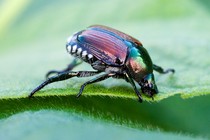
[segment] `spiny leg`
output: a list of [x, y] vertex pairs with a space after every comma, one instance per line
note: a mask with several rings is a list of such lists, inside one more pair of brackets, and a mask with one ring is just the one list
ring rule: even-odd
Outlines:
[[173, 69], [167, 69], [165, 70], [161, 67], [154, 64], [153, 65], [153, 70], [154, 70], [162, 74], [165, 74], [170, 72], [174, 73], [176, 71]]
[[68, 68], [64, 68], [66, 69], [60, 71], [54, 70], [49, 71], [46, 75], [46, 78], [50, 78], [48, 77], [52, 74], [58, 74], [70, 71], [75, 67], [83, 62], [78, 59], [74, 59], [67, 67]]
[[130, 74], [129, 73], [128, 71], [126, 74], [125, 72], [125, 76], [130, 84], [131, 84], [135, 92], [139, 99], [139, 102], [142, 102], [143, 101], [142, 97], [140, 93], [136, 87], [136, 86]]
[[30, 93], [29, 98], [31, 98], [35, 93], [43, 88], [47, 85], [54, 82], [61, 81], [68, 79], [69, 79], [76, 76], [79, 77], [87, 77], [95, 75], [101, 72], [99, 71], [84, 71], [74, 72], [70, 71], [72, 72], [64, 72], [50, 78], [49, 78], [37, 87]]
[[80, 97], [86, 85], [94, 83], [105, 80], [106, 79], [114, 75], [108, 74], [104, 74], [102, 75], [101, 75], [90, 80], [86, 82], [82, 85], [78, 94], [77, 93], [77, 97]]

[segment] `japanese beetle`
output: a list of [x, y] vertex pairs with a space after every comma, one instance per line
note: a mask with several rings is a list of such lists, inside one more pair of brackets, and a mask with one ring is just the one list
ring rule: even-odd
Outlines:
[[[89, 27], [86, 29], [76, 33], [68, 38], [66, 45], [66, 49], [68, 53], [90, 64], [95, 71], [71, 71], [73, 67], [77, 65], [76, 59], [67, 68], [62, 71], [49, 71], [46, 76], [47, 80], [41, 84], [30, 93], [29, 97], [32, 97], [34, 94], [45, 86], [51, 83], [68, 79], [74, 77], [87, 77], [95, 75], [99, 75], [98, 76], [84, 83], [81, 87], [77, 97], [80, 97], [85, 86], [89, 84], [95, 83], [106, 79], [111, 77], [116, 78], [120, 78], [124, 79], [131, 84], [135, 92], [138, 97], [140, 102], [142, 102], [142, 97], [136, 86], [134, 80], [140, 85], [142, 93], [150, 97], [159, 92], [155, 83], [155, 79], [153, 74], [153, 70], [163, 74], [166, 73], [171, 72], [175, 73], [175, 69], [170, 69], [164, 70], [160, 67], [152, 63], [152, 61], [147, 51], [138, 40], [124, 33], [112, 28], [100, 25], [95, 25]], [[48, 78], [53, 73], [58, 75]], [[103, 73], [104, 74], [98, 74]]]

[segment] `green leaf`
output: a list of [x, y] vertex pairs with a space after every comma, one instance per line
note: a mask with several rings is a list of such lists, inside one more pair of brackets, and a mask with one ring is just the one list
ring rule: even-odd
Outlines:
[[26, 112], [19, 114], [17, 114], [7, 119], [0, 121], [0, 135], [1, 139], [17, 139], [26, 140], [31, 139], [29, 140], [46, 139], [85, 139], [89, 140], [96, 139], [100, 139], [104, 140], [111, 139], [120, 139], [124, 140], [131, 139], [154, 139], [154, 137], [157, 139], [167, 139], [194, 140], [199, 140], [204, 139], [199, 137], [193, 138], [189, 136], [184, 136], [180, 134], [164, 133], [157, 131], [153, 132], [145, 130], [139, 130], [122, 126], [111, 124], [104, 123], [98, 120], [94, 120], [90, 118], [84, 118], [81, 116], [75, 114], [62, 112], [63, 111], [50, 111], [42, 110], [44, 111], [32, 112]]
[[[140, 137], [149, 139], [153, 137], [161, 139], [171, 137], [175, 139], [194, 139], [196, 136], [209, 137], [210, 115], [208, 100], [210, 92], [210, 63], [209, 54], [210, 50], [209, 43], [209, 11], [202, 7], [205, 3], [187, 0], [183, 2], [174, 0], [170, 1], [158, 0], [154, 2], [146, 0], [134, 4], [127, 0], [123, 1], [119, 0], [95, 1], [58, 1], [43, 2], [37, 1], [27, 2], [23, 0], [23, 8], [21, 4], [15, 8], [11, 8], [10, 16], [17, 18], [11, 18], [7, 21], [7, 16], [0, 15], [0, 55], [0, 115], [1, 121], [0, 134], [3, 138], [4, 133], [10, 131], [17, 131], [11, 137], [16, 137], [20, 133], [19, 138], [37, 138], [45, 134], [47, 138], [52, 137], [46, 134], [49, 132], [57, 137], [57, 133], [52, 133], [58, 123], [67, 124], [63, 128], [59, 124], [59, 132], [63, 132], [67, 134], [69, 129], [76, 133], [73, 137], [79, 137], [75, 131], [78, 131], [84, 121], [89, 116], [94, 117], [89, 121], [85, 121], [85, 136], [89, 134], [94, 137], [94, 133], [90, 131], [88, 126], [94, 129], [101, 127], [102, 131], [116, 135], [120, 133], [124, 139], [124, 134], [128, 134], [132, 138]], [[46, 72], [52, 69], [62, 70], [72, 61], [73, 57], [69, 57], [65, 50], [65, 39], [74, 32], [81, 30], [88, 26], [96, 23], [103, 24], [116, 28], [133, 36], [141, 41], [150, 54], [154, 63], [165, 68], [174, 68], [177, 73], [162, 75], [155, 72], [156, 82], [160, 92], [153, 100], [144, 96], [145, 102], [142, 104], [138, 103], [137, 99], [131, 86], [123, 80], [109, 79], [103, 82], [87, 86], [79, 99], [75, 98], [82, 83], [92, 78], [73, 78], [69, 80], [51, 84], [36, 94], [34, 98], [30, 100], [26, 96], [37, 86], [44, 81]], [[75, 68], [75, 70], [91, 70], [90, 66], [85, 63]], [[37, 130], [36, 126], [41, 124], [42, 129], [35, 133], [31, 132]], [[20, 118], [24, 118], [22, 122], [13, 128], [11, 127], [22, 119]], [[32, 118], [30, 126], [26, 127], [29, 122], [23, 121]], [[77, 121], [78, 117], [73, 115], [80, 113], [79, 120], [83, 117], [82, 121]], [[109, 124], [98, 122], [105, 119]], [[76, 121], [74, 125], [77, 129], [71, 126], [72, 121]], [[134, 128], [135, 130], [126, 128], [125, 125]], [[16, 12], [16, 9], [22, 9], [22, 12]], [[26, 135], [29, 129], [32, 135]], [[37, 116], [41, 122], [36, 121]], [[59, 115], [58, 119], [53, 116]], [[185, 134], [179, 136], [180, 132]], [[3, 4], [9, 4], [10, 7], [9, 1]], [[126, 10], [121, 9], [126, 6]], [[115, 125], [120, 123], [120, 127]], [[101, 5], [108, 8], [102, 8]], [[49, 125], [46, 123], [49, 119]], [[193, 135], [189, 137], [185, 135]]]
[[[178, 94], [185, 98], [201, 95], [210, 94], [210, 76], [208, 73], [210, 69], [210, 59], [206, 59], [208, 56], [209, 46], [204, 43], [209, 39], [203, 32], [202, 28], [198, 30], [192, 30], [197, 27], [197, 25], [183, 28], [178, 26], [179, 24], [174, 21], [172, 22], [168, 21], [160, 22], [150, 24], [150, 22], [141, 26], [146, 28], [148, 27], [152, 27], [146, 31], [143, 39], [145, 46], [149, 51], [154, 63], [163, 67], [164, 68], [174, 68], [177, 72], [174, 74], [168, 74], [162, 75], [154, 72], [155, 74], [157, 84], [160, 92], [154, 99], [154, 101], [159, 101], [162, 99]], [[61, 41], [41, 40], [37, 43], [31, 43], [25, 46], [30, 46], [8, 52], [8, 54], [1, 56], [1, 66], [3, 66], [0, 73], [2, 86], [0, 94], [2, 98], [10, 98], [13, 94], [12, 98], [17, 97], [26, 97], [32, 89], [39, 85], [44, 79], [46, 72], [52, 69], [60, 69], [65, 68], [72, 60], [72, 56], [68, 61], [68, 55], [65, 51], [65, 44], [63, 47], [59, 47], [63, 39]], [[135, 99], [137, 99], [130, 85], [123, 80], [109, 79], [104, 82], [87, 87], [84, 92], [84, 95], [97, 95], [104, 96], [108, 95], [112, 97], [121, 97]], [[75, 95], [78, 91], [81, 84], [91, 78], [73, 78], [64, 82], [54, 83], [48, 86], [42, 91], [37, 94], [41, 96], [56, 95], [58, 94], [58, 92], [48, 89], [61, 89], [58, 95]], [[83, 65], [77, 67], [75, 70], [92, 70], [89, 65], [84, 63]], [[177, 40], [177, 38], [185, 38], [190, 31], [191, 33], [191, 40]], [[129, 30], [136, 32], [137, 28], [138, 28], [136, 24], [127, 24], [133, 27]], [[161, 33], [156, 32], [154, 31], [156, 26], [158, 26]], [[196, 40], [197, 34], [200, 34], [200, 41]], [[175, 28], [168, 31], [163, 28], [171, 28]], [[190, 21], [183, 21], [182, 24], [186, 24]], [[175, 33], [169, 37], [167, 37], [171, 32]], [[145, 97], [146, 100], [153, 101], [150, 99]], [[150, 34], [154, 36], [146, 37]], [[97, 85], [97, 88], [91, 88]], [[206, 21], [206, 23], [210, 23], [210, 21]], [[176, 31], [178, 27], [179, 31]], [[140, 28], [138, 32], [141, 32]]]

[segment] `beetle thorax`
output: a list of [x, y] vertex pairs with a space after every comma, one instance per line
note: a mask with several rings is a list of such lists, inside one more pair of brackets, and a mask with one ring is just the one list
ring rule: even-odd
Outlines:
[[147, 73], [146, 65], [142, 63], [139, 63], [139, 61], [140, 60], [131, 58], [126, 62], [127, 68], [128, 66], [129, 71], [134, 79], [137, 81], [138, 81], [144, 77], [148, 72]]
[[129, 49], [129, 53], [128, 56], [126, 63], [126, 67], [127, 65], [128, 69], [132, 76], [135, 81], [139, 82], [144, 76], [150, 73], [152, 73], [152, 63], [151, 59], [146, 51], [143, 47], [133, 47]]

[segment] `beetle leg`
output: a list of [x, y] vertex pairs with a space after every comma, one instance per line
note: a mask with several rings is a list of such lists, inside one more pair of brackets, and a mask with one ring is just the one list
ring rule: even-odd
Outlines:
[[106, 65], [101, 61], [98, 60], [96, 61], [91, 64], [92, 68], [97, 70], [104, 71], [106, 69]]
[[174, 73], [176, 71], [173, 69], [167, 69], [165, 70], [161, 67], [154, 64], [153, 65], [153, 70], [154, 70], [162, 74], [165, 74], [170, 72]]
[[76, 97], [78, 97], [76, 98], [80, 97], [86, 85], [94, 83], [105, 80], [106, 79], [114, 75], [108, 74], [104, 74], [102, 75], [101, 75], [90, 80], [84, 83], [81, 87], [79, 92]]
[[60, 73], [57, 75], [50, 78], [49, 78], [37, 87], [30, 93], [29, 98], [33, 96], [35, 93], [43, 88], [47, 85], [54, 82], [61, 81], [68, 79], [69, 79], [76, 76], [79, 77], [87, 77], [95, 75], [101, 72], [99, 71], [84, 71], [74, 72], [70, 71], [72, 72], [66, 72]]
[[46, 78], [50, 78], [48, 77], [52, 74], [59, 74], [70, 71], [75, 67], [83, 62], [78, 59], [74, 59], [67, 67], [68, 68], [64, 68], [66, 69], [60, 71], [54, 70], [49, 71], [46, 75]]
[[77, 77], [88, 77], [93, 76], [97, 74], [101, 73], [101, 71], [79, 71], [77, 75]]
[[142, 97], [140, 93], [136, 87], [135, 83], [134, 82], [129, 73], [125, 73], [125, 77], [126, 77], [128, 81], [132, 86], [135, 91], [135, 92], [139, 99], [139, 102], [142, 102], [143, 101]]

